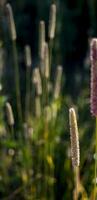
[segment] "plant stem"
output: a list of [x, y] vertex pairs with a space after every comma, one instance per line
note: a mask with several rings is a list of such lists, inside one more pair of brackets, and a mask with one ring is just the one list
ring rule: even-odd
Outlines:
[[78, 192], [79, 188], [78, 189], [79, 185], [79, 167], [75, 167], [74, 169], [75, 179], [75, 200], [78, 200], [78, 196], [79, 190]]
[[22, 119], [22, 113], [21, 102], [20, 87], [19, 72], [19, 68], [17, 58], [18, 60], [17, 56], [16, 41], [12, 41], [12, 46], [13, 58], [15, 74], [15, 83], [16, 97], [16, 102], [18, 115], [18, 119], [20, 124], [19, 124], [21, 127]]
[[25, 103], [25, 121], [28, 122], [29, 113], [30, 105], [30, 69], [31, 68], [27, 67], [26, 72], [26, 90]]
[[14, 141], [15, 138], [14, 137], [14, 128], [12, 124], [11, 129], [11, 137]]
[[52, 56], [53, 44], [53, 40], [50, 40], [49, 43], [49, 53], [50, 57], [49, 55], [49, 61], [50, 73], [51, 75], [51, 70], [52, 60]]
[[94, 182], [95, 180], [94, 191], [94, 200], [96, 200], [96, 185], [97, 171], [97, 160], [96, 155], [97, 157], [97, 118], [96, 116], [96, 120], [95, 133], [96, 134], [95, 137], [96, 135], [95, 142], [95, 175]]

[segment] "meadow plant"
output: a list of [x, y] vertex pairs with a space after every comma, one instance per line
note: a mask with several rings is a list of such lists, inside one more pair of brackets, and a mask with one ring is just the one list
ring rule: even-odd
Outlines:
[[70, 108], [69, 113], [70, 129], [70, 134], [71, 144], [71, 148], [72, 164], [74, 169], [75, 175], [75, 184], [76, 192], [75, 199], [78, 199], [79, 181], [79, 175], [78, 171], [79, 173], [80, 158], [80, 153], [79, 142], [78, 129], [76, 115], [75, 110], [74, 108]]
[[91, 67], [91, 91], [90, 106], [92, 116], [95, 117], [96, 123], [95, 134], [96, 132], [95, 143], [95, 175], [94, 180], [95, 184], [94, 193], [94, 199], [96, 199], [97, 197], [96, 186], [97, 170], [97, 158], [96, 160], [97, 152], [97, 94], [96, 96], [97, 92], [97, 39], [95, 38], [94, 37], [91, 41], [90, 49], [90, 53]]
[[29, 117], [30, 109], [30, 99], [31, 91], [30, 93], [31, 89], [31, 71], [32, 61], [31, 50], [29, 45], [26, 45], [25, 48], [25, 57], [26, 71], [26, 88], [25, 103], [25, 121], [26, 123]]
[[12, 126], [14, 125], [14, 118], [12, 108], [11, 106], [7, 101], [6, 106], [6, 111], [8, 123], [11, 127]]
[[[52, 65], [50, 58], [52, 53], [49, 45], [49, 41], [46, 41], [45, 31], [45, 21], [40, 21], [39, 26], [39, 61], [38, 66], [33, 67], [32, 57], [31, 53], [31, 49], [28, 43], [25, 47], [24, 52], [24, 59], [26, 68], [25, 71], [25, 94], [22, 98], [20, 80], [20, 70], [18, 62], [18, 55], [16, 43], [17, 36], [16, 31], [12, 8], [10, 4], [7, 4], [5, 7], [7, 14], [7, 19], [10, 37], [10, 41], [12, 50], [12, 55], [14, 71], [15, 87], [15, 91], [14, 102], [16, 106], [15, 116], [16, 120], [14, 120], [13, 111], [14, 113], [14, 107], [12, 108], [10, 103], [6, 101], [6, 110], [7, 124], [6, 128], [8, 131], [8, 138], [5, 139], [3, 146], [2, 153], [4, 149], [8, 148], [9, 155], [8, 160], [11, 155], [10, 163], [5, 165], [5, 174], [8, 178], [7, 182], [8, 186], [13, 184], [17, 180], [19, 189], [15, 188], [16, 191], [11, 194], [11, 196], [8, 190], [5, 195], [2, 192], [2, 197], [9, 196], [9, 198], [19, 198], [27, 200], [28, 199], [54, 199], [54, 189], [56, 180], [54, 176], [54, 168], [55, 170], [54, 161], [55, 141], [56, 134], [53, 135], [53, 131], [55, 127], [55, 120], [53, 117], [53, 113], [54, 111], [52, 106], [55, 102], [57, 111], [56, 114], [56, 119], [59, 108], [57, 108], [57, 101], [60, 101], [61, 87], [62, 67], [60, 66], [57, 67], [56, 77], [55, 84], [52, 80], [52, 75], [50, 72]], [[49, 40], [51, 41], [55, 38], [56, 15], [56, 6], [54, 3], [51, 7], [49, 25]], [[12, 170], [13, 178], [10, 178], [8, 169]], [[51, 85], [53, 90], [54, 87], [55, 92], [49, 89]], [[4, 156], [5, 160], [8, 155], [7, 155], [5, 151]], [[24, 109], [21, 102], [24, 101]], [[4, 163], [4, 159], [2, 157], [2, 163]], [[53, 97], [56, 92], [56, 98]], [[3, 174], [3, 167], [1, 171]]]
[[15, 25], [13, 14], [12, 8], [11, 8], [10, 4], [7, 4], [6, 6], [6, 10], [8, 18], [8, 25], [10, 33], [10, 37], [12, 44], [13, 61], [14, 69], [15, 85], [16, 97], [17, 111], [19, 123], [19, 126], [22, 122], [22, 114], [21, 101], [20, 86], [19, 71], [18, 58], [16, 45], [16, 41], [17, 37]]
[[[85, 200], [96, 200], [97, 161], [97, 119], [96, 119], [95, 162], [95, 187], [91, 193], [90, 190], [88, 196], [84, 184], [81, 179], [82, 170], [85, 164], [86, 158], [83, 158], [84, 162], [80, 161], [80, 154], [79, 139], [83, 136], [78, 134], [82, 132], [79, 125], [79, 132], [78, 130], [76, 113], [74, 107], [71, 107], [72, 103], [71, 97], [68, 96], [62, 97], [61, 87], [63, 78], [63, 68], [59, 63], [55, 69], [55, 78], [52, 73], [53, 65], [53, 49], [55, 34], [57, 26], [57, 11], [56, 4], [52, 4], [50, 8], [50, 14], [48, 24], [48, 30], [44, 20], [39, 21], [39, 25], [38, 52], [37, 64], [34, 68], [31, 49], [28, 43], [24, 48], [24, 62], [26, 67], [25, 72], [25, 94], [21, 95], [20, 74], [20, 68], [18, 62], [18, 55], [16, 42], [17, 36], [13, 13], [10, 3], [5, 6], [7, 14], [7, 21], [12, 52], [12, 58], [14, 71], [15, 87], [15, 93], [13, 97], [11, 93], [2, 103], [0, 96], [0, 128], [2, 123], [1, 116], [1, 111], [6, 114], [6, 117], [3, 116], [3, 129], [0, 130], [0, 153], [1, 157], [0, 168], [0, 198], [2, 199], [45, 200], [49, 200], [60, 199], [61, 191], [60, 183], [64, 189], [64, 193], [61, 199], [71, 199], [76, 200], [80, 199]], [[97, 101], [97, 71], [96, 67], [97, 61], [97, 39], [92, 39], [90, 49], [91, 63], [91, 112], [94, 117], [97, 118], [97, 111], [96, 107]], [[67, 140], [64, 141], [68, 135], [69, 126], [70, 124], [70, 131], [71, 153], [73, 171], [71, 168], [69, 153], [69, 149]], [[82, 100], [82, 95], [79, 99], [78, 103], [80, 104], [79, 109], [80, 111], [84, 104]], [[68, 110], [69, 106], [69, 124], [67, 123], [68, 114]], [[10, 96], [14, 100], [11, 102]], [[6, 134], [1, 134], [1, 130]], [[48, 31], [47, 38], [46, 35], [47, 29]], [[2, 109], [5, 105], [5, 111]], [[86, 157], [84, 153], [82, 157]], [[24, 102], [23, 106], [21, 102]], [[60, 196], [57, 196], [58, 192]], [[91, 198], [88, 198], [89, 194]], [[14, 104], [16, 108], [15, 111]], [[83, 150], [82, 145], [81, 148]]]

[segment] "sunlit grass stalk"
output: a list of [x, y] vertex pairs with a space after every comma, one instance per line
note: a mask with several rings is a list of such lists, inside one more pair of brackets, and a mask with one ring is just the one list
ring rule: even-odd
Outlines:
[[14, 117], [12, 109], [11, 104], [7, 102], [6, 105], [6, 113], [8, 125], [10, 126], [11, 132], [11, 137], [14, 138]]
[[45, 43], [44, 54], [44, 70], [43, 85], [44, 89], [43, 94], [44, 92], [43, 96], [44, 100], [44, 105], [48, 105], [49, 103], [49, 97], [48, 84], [50, 77], [50, 67], [49, 63], [50, 65], [49, 60], [49, 50], [48, 45], [49, 44]]
[[21, 101], [20, 86], [19, 73], [18, 58], [16, 44], [16, 37], [17, 39], [15, 24], [13, 14], [12, 9], [10, 4], [7, 4], [6, 7], [8, 15], [8, 19], [9, 27], [10, 35], [12, 43], [12, 47], [13, 61], [15, 76], [15, 82], [16, 98], [16, 102], [18, 115], [18, 119], [20, 124], [18, 125], [21, 125], [22, 119], [22, 114]]
[[30, 192], [32, 185], [32, 180], [30, 172], [30, 170], [33, 170], [33, 164], [32, 159], [33, 161], [32, 152], [32, 145], [31, 141], [32, 141], [29, 137], [29, 131], [28, 133], [29, 128], [28, 130], [29, 127], [27, 123], [24, 123], [22, 126], [22, 131], [23, 135], [22, 139], [21, 136], [18, 141], [19, 145], [20, 143], [20, 147], [19, 151], [21, 152], [22, 156], [21, 165], [18, 165], [18, 169], [17, 169], [19, 172], [20, 177], [21, 177], [23, 188], [23, 194], [26, 199], [27, 199], [27, 196], [32, 194]]
[[63, 70], [62, 66], [57, 66], [56, 75], [55, 83], [54, 90], [54, 99], [58, 99], [60, 95], [61, 88], [62, 74]]
[[22, 114], [21, 99], [20, 85], [19, 72], [18, 57], [17, 52], [16, 43], [14, 40], [12, 43], [13, 60], [15, 75], [15, 83], [16, 97], [17, 111], [19, 123], [19, 126], [23, 125], [22, 124]]
[[77, 120], [75, 110], [74, 108], [70, 108], [69, 111], [69, 117], [70, 129], [70, 133], [71, 147], [71, 151], [72, 163], [74, 171], [75, 183], [75, 200], [78, 200], [79, 188], [78, 189], [79, 183], [79, 175], [78, 171], [80, 163], [80, 156], [79, 141], [78, 131]]
[[40, 21], [39, 26], [39, 58], [42, 59], [44, 58], [44, 53], [45, 39], [45, 22], [44, 21]]
[[30, 80], [31, 66], [32, 62], [31, 55], [31, 51], [30, 46], [26, 45], [28, 46], [25, 46], [25, 56], [26, 70], [26, 88], [25, 103], [25, 122], [28, 122], [28, 120], [30, 113]]
[[[49, 75], [49, 57], [48, 46], [46, 42], [45, 41], [45, 23], [44, 21], [40, 21], [39, 36], [39, 51], [40, 65], [40, 69], [42, 77], [42, 91], [43, 89], [42, 96], [42, 114], [44, 114], [44, 106], [47, 105], [48, 101], [48, 94], [47, 87]], [[47, 165], [46, 161], [47, 151], [46, 153], [47, 141], [46, 142], [45, 138], [43, 138], [45, 141], [43, 153], [44, 155], [44, 187], [43, 185], [44, 189], [44, 190], [43, 194], [46, 199], [47, 197], [47, 189], [48, 189], [46, 177], [47, 175]], [[44, 134], [47, 134], [48, 130], [48, 126], [47, 123], [43, 122], [45, 123]]]
[[[49, 74], [48, 78], [46, 75], [46, 79], [44, 81], [44, 88], [45, 98], [44, 96], [45, 100], [45, 105], [47, 106], [49, 102], [49, 93], [47, 89], [48, 83], [50, 81], [51, 77], [51, 72], [52, 58], [53, 42], [55, 35], [56, 19], [56, 5], [54, 4], [52, 4], [50, 9], [49, 24], [48, 31], [49, 43], [48, 47], [47, 45], [45, 46], [46, 56], [44, 58], [46, 62], [45, 63], [44, 70], [45, 68], [45, 66], [47, 70], [48, 68], [49, 70]], [[51, 136], [47, 136], [45, 148], [45, 150], [44, 148], [45, 157], [47, 157], [49, 153], [50, 155], [50, 146], [49, 137]], [[51, 170], [47, 164], [45, 164], [45, 175], [46, 173], [49, 177], [50, 175], [52, 176]], [[45, 120], [45, 134], [50, 134], [49, 132], [49, 128], [48, 121]], [[53, 194], [53, 186], [50, 191], [51, 195]], [[46, 190], [48, 191], [48, 184], [47, 182]], [[49, 50], [48, 48], [49, 45]], [[46, 67], [47, 66], [48, 64], [48, 67]]]
[[[35, 90], [34, 95], [34, 99], [33, 99], [35, 107], [34, 114], [35, 114], [34, 116], [36, 121], [39, 120], [41, 120], [42, 114], [42, 108], [41, 97], [43, 93], [42, 82], [41, 77], [40, 70], [37, 66], [36, 68], [34, 68], [32, 76], [32, 82], [34, 87], [33, 89]], [[36, 157], [37, 166], [35, 172], [36, 170], [36, 177], [35, 186], [37, 190], [37, 192], [35, 196], [36, 199], [41, 197], [40, 196], [41, 190], [40, 192], [41, 184], [41, 178], [38, 179], [37, 176], [37, 174], [41, 174], [43, 172], [41, 171], [42, 165], [42, 160], [40, 160], [41, 150], [38, 145], [37, 148], [37, 159]], [[37, 137], [36, 141], [37, 140], [38, 143], [40, 140], [40, 136], [38, 132]]]
[[[50, 79], [50, 73], [49, 52], [48, 44], [46, 43], [45, 42], [44, 55], [44, 70], [43, 85], [43, 90], [44, 88], [43, 93], [44, 107], [44, 109], [46, 105], [46, 108], [49, 104], [49, 96], [48, 87], [48, 83]], [[47, 179], [49, 178], [47, 178], [50, 174], [50, 170], [48, 165], [47, 160], [46, 160], [49, 153], [49, 147], [50, 149], [48, 136], [49, 132], [49, 126], [47, 118], [48, 112], [48, 110], [44, 110], [47, 111], [44, 114], [44, 120], [45, 118], [44, 123], [45, 123], [44, 132], [45, 136], [44, 140], [45, 138], [44, 154], [44, 169], [45, 181], [46, 199], [48, 195], [48, 184]]]
[[15, 24], [13, 14], [12, 8], [10, 4], [9, 3], [7, 4], [6, 5], [7, 14], [8, 18], [8, 23], [9, 27], [10, 35], [12, 41], [16, 40], [17, 37]]
[[52, 199], [54, 198], [54, 189], [53, 184], [51, 185], [49, 185], [49, 181], [47, 180], [51, 179], [50, 180], [54, 178], [54, 168], [52, 166], [53, 158], [54, 148], [52, 151], [52, 144], [49, 126], [49, 124], [51, 120], [51, 110], [50, 106], [46, 106], [44, 110], [45, 112], [44, 111], [45, 125], [45, 136], [44, 134], [45, 138], [44, 137], [45, 141], [44, 156], [45, 161], [44, 164], [45, 169], [44, 167], [44, 171], [45, 177], [46, 179], [45, 184], [46, 194], [46, 198], [48, 198], [48, 194], [49, 194], [49, 198]]
[[46, 200], [48, 195], [47, 193], [48, 191], [48, 186], [47, 179], [49, 171], [49, 168], [47, 163], [48, 149], [48, 141], [49, 143], [48, 138], [49, 131], [48, 127], [48, 123], [44, 118], [45, 122], [44, 122], [45, 124], [44, 127], [45, 125], [44, 130], [44, 142], [45, 140], [44, 147], [44, 186], [45, 190], [44, 193]]
[[[50, 192], [50, 198], [53, 199], [54, 199], [54, 161], [53, 163], [54, 159], [54, 147], [52, 147], [52, 143], [53, 143], [50, 139], [48, 146], [48, 154], [50, 158], [50, 161], [48, 169], [48, 174], [53, 183], [50, 185], [49, 194]], [[49, 184], [48, 187], [49, 189]], [[50, 135], [50, 132], [49, 133]]]
[[39, 68], [37, 66], [33, 71], [32, 81], [35, 87], [36, 94], [39, 96], [43, 95], [42, 94], [42, 82]]
[[51, 73], [52, 62], [52, 58], [53, 48], [53, 42], [54, 44], [53, 39], [52, 39], [50, 40], [49, 41], [49, 57], [50, 63], [49, 61], [50, 65], [50, 75]]
[[35, 115], [38, 120], [41, 116], [41, 104], [40, 97], [38, 96], [36, 97], [35, 98]]
[[44, 21], [40, 21], [39, 28], [39, 53], [40, 69], [41, 81], [43, 90], [42, 97], [42, 113], [43, 111], [43, 106], [45, 105], [46, 101], [46, 92], [47, 94], [46, 87], [47, 81], [49, 74], [49, 68], [47, 68], [48, 66], [49, 57], [48, 56], [48, 46], [45, 39], [46, 39], [45, 32], [45, 23]]
[[40, 69], [41, 74], [45, 73], [44, 72], [44, 55], [45, 41], [45, 23], [42, 19], [39, 23], [39, 55]]
[[56, 4], [52, 4], [50, 9], [49, 22], [48, 34], [49, 40], [49, 45], [50, 59], [50, 72], [51, 74], [51, 69], [52, 59], [52, 55], [53, 45], [53, 41], [55, 36], [56, 22]]
[[[23, 149], [24, 159], [25, 161], [25, 151], [27, 151], [28, 155], [26, 156], [29, 156], [29, 161], [24, 163], [26, 164], [23, 165], [24, 172], [26, 173], [27, 178], [27, 182], [26, 184], [24, 180], [25, 190], [25, 195], [28, 196], [26, 195], [31, 195], [32, 198], [33, 196], [33, 195], [30, 190], [31, 190], [31, 187], [32, 189], [34, 183], [32, 183], [32, 179], [31, 170], [33, 171], [33, 163], [32, 148], [32, 141], [30, 137], [30, 133], [31, 135], [30, 131], [34, 131], [32, 130], [33, 129], [29, 130], [29, 127], [27, 123], [24, 123], [23, 125], [24, 139], [25, 139], [23, 144], [22, 151]], [[22, 175], [22, 170], [21, 173]], [[29, 188], [28, 186], [29, 184]]]
[[49, 22], [49, 29], [48, 27], [49, 31], [48, 29], [48, 35], [50, 39], [54, 39], [55, 35], [56, 21], [56, 4], [52, 4], [50, 9]]
[[75, 186], [74, 195], [74, 200], [78, 200], [79, 190], [79, 167], [78, 166], [74, 168], [74, 180], [75, 178], [74, 182]]
[[50, 72], [49, 69], [49, 52], [48, 43], [45, 43], [44, 54], [44, 75], [46, 79], [49, 79], [50, 74], [48, 73]]

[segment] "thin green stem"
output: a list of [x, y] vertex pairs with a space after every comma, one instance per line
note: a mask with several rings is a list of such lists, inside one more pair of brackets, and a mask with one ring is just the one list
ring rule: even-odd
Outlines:
[[25, 122], [28, 122], [29, 113], [30, 105], [30, 69], [31, 68], [27, 67], [26, 72], [26, 90], [25, 103]]
[[74, 169], [75, 177], [75, 200], [78, 200], [78, 196], [79, 190], [78, 192], [79, 186], [79, 167], [75, 167]]
[[49, 61], [50, 73], [51, 75], [51, 70], [52, 60], [52, 56], [53, 44], [53, 40], [50, 40], [49, 43]]
[[48, 169], [47, 162], [46, 158], [47, 160], [47, 154], [48, 154], [47, 150], [48, 138], [45, 137], [48, 137], [48, 125], [46, 121], [45, 120], [44, 134], [44, 138], [45, 142], [44, 147], [44, 153], [43, 151], [44, 155], [44, 196], [46, 200], [47, 198], [47, 187], [48, 189], [47, 181]]
[[14, 128], [12, 124], [11, 129], [11, 137], [14, 141]]
[[13, 57], [14, 70], [15, 74], [15, 83], [16, 97], [16, 102], [18, 115], [18, 119], [20, 124], [19, 124], [21, 127], [22, 119], [22, 115], [21, 100], [20, 87], [19, 72], [18, 60], [17, 53], [16, 45], [16, 41], [12, 41], [12, 45]]

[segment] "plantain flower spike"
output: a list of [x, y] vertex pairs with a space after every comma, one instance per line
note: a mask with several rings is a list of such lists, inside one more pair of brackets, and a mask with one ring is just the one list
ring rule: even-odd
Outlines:
[[74, 168], [79, 166], [80, 164], [80, 153], [79, 142], [78, 129], [76, 115], [75, 110], [74, 108], [70, 108], [69, 111], [69, 116], [70, 130], [70, 134], [71, 146], [71, 150], [72, 164]]
[[11, 104], [7, 102], [6, 105], [6, 112], [8, 124], [9, 126], [13, 126], [14, 124], [14, 117], [11, 105], [9, 105]]
[[49, 78], [49, 50], [48, 45], [49, 44], [45, 43], [44, 56], [44, 74], [46, 78]]
[[14, 41], [15, 41], [17, 37], [16, 33], [16, 29], [14, 20], [12, 8], [10, 4], [8, 3], [6, 6], [7, 13], [8, 17], [9, 28], [11, 36], [11, 40]]
[[45, 22], [44, 21], [40, 21], [39, 26], [39, 56], [41, 60], [44, 59], [44, 54], [45, 40]]
[[97, 38], [93, 38], [91, 41], [90, 48], [90, 53], [91, 69], [91, 80], [90, 84], [92, 85], [90, 85], [91, 89], [90, 100], [90, 104], [91, 114], [96, 117], [97, 115]]
[[36, 67], [33, 71], [32, 81], [34, 84], [36, 88], [36, 91], [37, 95], [42, 95], [42, 84], [40, 72], [38, 67]]
[[50, 39], [54, 39], [55, 35], [56, 21], [56, 6], [57, 5], [53, 4], [52, 3], [50, 11], [49, 24], [49, 28], [48, 32], [49, 30], [48, 35]]
[[25, 62], [27, 67], [31, 67], [32, 62], [31, 53], [31, 49], [29, 45], [26, 45], [25, 48]]
[[57, 68], [56, 77], [54, 91], [54, 99], [57, 99], [59, 97], [61, 88], [61, 82], [63, 69], [62, 66], [58, 66]]

